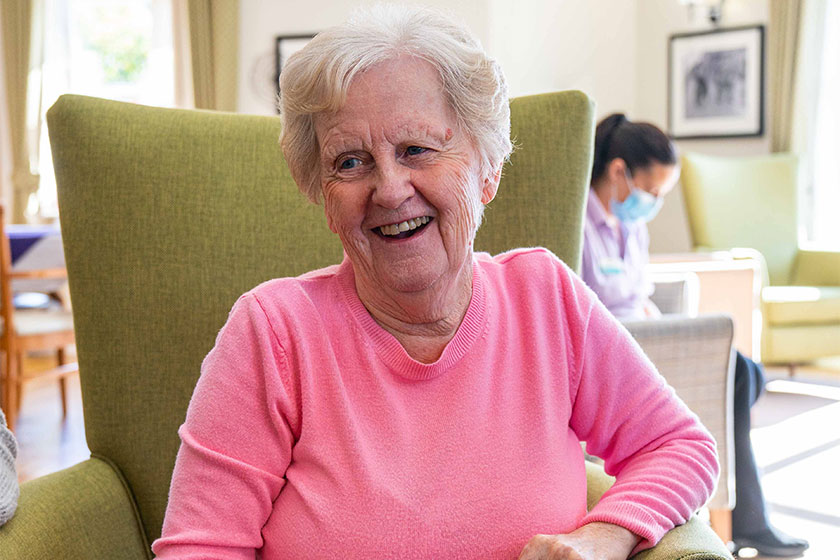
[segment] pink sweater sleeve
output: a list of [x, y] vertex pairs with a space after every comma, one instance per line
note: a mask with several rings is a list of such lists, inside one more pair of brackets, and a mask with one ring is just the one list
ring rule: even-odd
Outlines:
[[199, 559], [253, 559], [257, 548], [262, 546], [261, 530], [272, 510], [272, 504], [284, 485], [284, 474], [290, 460], [298, 418], [294, 384], [287, 376], [282, 351], [255, 296], [245, 294], [235, 305], [211, 352], [203, 362], [201, 375], [190, 403], [185, 422], [178, 431], [182, 442], [176, 461], [161, 538], [154, 542], [152, 549], [158, 558]]
[[581, 440], [586, 441], [588, 452], [604, 459], [607, 473], [616, 476], [616, 482], [584, 519], [583, 523], [602, 521], [624, 526], [644, 539], [634, 552], [653, 546], [672, 528], [685, 522], [708, 498], [713, 490], [719, 469], [714, 440], [697, 418], [677, 397], [629, 334], [594, 297], [583, 334], [577, 345], [579, 377], [572, 394], [573, 402], [571, 425]]

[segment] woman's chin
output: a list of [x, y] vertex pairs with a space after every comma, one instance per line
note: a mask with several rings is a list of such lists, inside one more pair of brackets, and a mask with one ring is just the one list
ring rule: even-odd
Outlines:
[[414, 258], [391, 266], [377, 267], [376, 275], [371, 279], [374, 286], [379, 286], [394, 294], [403, 294], [410, 295], [425, 291], [434, 286], [445, 272], [434, 267], [432, 263], [420, 258]]

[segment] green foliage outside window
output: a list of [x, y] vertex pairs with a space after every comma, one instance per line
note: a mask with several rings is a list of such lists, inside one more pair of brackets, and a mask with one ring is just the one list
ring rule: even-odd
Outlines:
[[87, 10], [78, 10], [79, 26], [86, 48], [98, 55], [106, 83], [129, 83], [138, 81], [146, 66], [150, 48], [153, 24], [147, 2], [103, 0], [86, 0]]
[[110, 33], [101, 35], [89, 45], [100, 56], [106, 82], [110, 83], [119, 82], [134, 82], [142, 72], [146, 64], [148, 53], [148, 44], [146, 38], [139, 34]]

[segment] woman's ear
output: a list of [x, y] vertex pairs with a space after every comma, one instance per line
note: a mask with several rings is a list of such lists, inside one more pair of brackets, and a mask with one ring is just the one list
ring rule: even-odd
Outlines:
[[485, 177], [481, 192], [481, 202], [486, 205], [495, 198], [501, 178], [502, 168], [502, 164], [498, 164], [495, 169]]
[[625, 177], [627, 169], [626, 162], [621, 158], [613, 158], [608, 164], [607, 169], [607, 173], [610, 180], [613, 183], [622, 179]]

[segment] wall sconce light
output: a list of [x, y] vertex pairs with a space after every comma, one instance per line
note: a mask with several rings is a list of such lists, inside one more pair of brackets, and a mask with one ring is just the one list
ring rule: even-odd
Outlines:
[[680, 0], [681, 3], [687, 6], [689, 15], [689, 19], [693, 20], [696, 10], [706, 11], [706, 18], [713, 26], [717, 27], [721, 25], [723, 6], [725, 0]]

